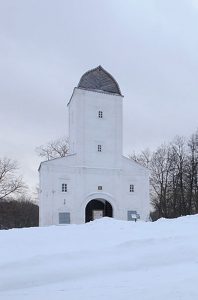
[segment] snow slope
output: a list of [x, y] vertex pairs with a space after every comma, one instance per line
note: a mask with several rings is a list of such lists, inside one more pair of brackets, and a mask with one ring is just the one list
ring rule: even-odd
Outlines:
[[8, 300], [34, 300], [51, 300], [108, 299], [165, 300], [185, 300], [198, 300], [198, 215], [169, 220], [162, 220], [152, 223], [118, 221], [113, 219], [105, 218], [82, 225], [75, 225], [41, 228], [15, 229], [7, 231], [0, 231], [0, 300]]

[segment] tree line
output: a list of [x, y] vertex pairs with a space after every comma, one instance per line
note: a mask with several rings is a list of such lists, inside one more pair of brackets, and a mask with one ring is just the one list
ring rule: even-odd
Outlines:
[[[151, 219], [156, 220], [162, 217], [167, 218], [171, 218], [198, 213], [198, 131], [197, 131], [188, 138], [176, 136], [170, 143], [161, 145], [154, 152], [147, 149], [138, 154], [128, 156], [132, 159], [150, 169], [150, 196], [152, 208]], [[17, 175], [18, 166], [16, 162], [8, 158], [0, 159], [0, 229], [5, 228], [23, 227], [38, 226], [39, 220], [39, 206], [32, 202], [31, 198], [26, 196], [26, 191], [27, 187], [21, 176]], [[64, 137], [48, 143], [37, 148], [36, 151], [39, 156], [47, 160], [66, 156], [69, 151], [69, 146], [68, 139]]]
[[151, 215], [152, 221], [162, 217], [167, 218], [173, 218], [181, 216], [189, 215], [198, 213], [198, 130], [189, 138], [186, 138], [178, 136], [174, 138], [174, 140], [167, 144], [163, 144], [154, 151], [146, 150], [143, 151], [139, 154], [132, 154], [130, 157], [150, 169], [150, 188], [151, 202], [153, 209]]
[[21, 197], [16, 200], [9, 198], [0, 201], [0, 229], [22, 228], [25, 227], [34, 227], [39, 225], [39, 207], [30, 200], [32, 199]]
[[18, 165], [16, 161], [10, 159], [5, 157], [6, 158], [0, 159], [0, 229], [20, 228], [25, 227], [38, 226], [39, 214], [39, 210], [38, 205], [33, 203], [31, 197], [26, 197], [27, 191], [27, 186], [24, 182], [21, 176], [18, 175]]

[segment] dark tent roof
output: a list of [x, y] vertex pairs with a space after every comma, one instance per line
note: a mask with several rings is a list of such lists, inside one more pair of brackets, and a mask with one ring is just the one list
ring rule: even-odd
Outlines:
[[105, 70], [100, 66], [98, 66], [98, 67], [87, 72], [82, 76], [78, 85], [78, 88], [81, 88], [89, 90], [101, 91], [109, 93], [117, 94], [121, 95], [121, 92], [118, 84], [114, 78]]

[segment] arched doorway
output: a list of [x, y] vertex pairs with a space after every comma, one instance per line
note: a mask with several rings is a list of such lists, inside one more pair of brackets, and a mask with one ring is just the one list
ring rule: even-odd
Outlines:
[[103, 217], [107, 216], [108, 217], [113, 217], [113, 209], [111, 204], [107, 201], [103, 199], [93, 199], [86, 205], [85, 212], [85, 222], [87, 222]]

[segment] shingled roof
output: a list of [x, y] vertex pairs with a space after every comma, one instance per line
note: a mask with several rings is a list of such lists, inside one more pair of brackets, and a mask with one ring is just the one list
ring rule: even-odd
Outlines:
[[100, 66], [97, 67], [97, 68], [90, 70], [87, 72], [82, 76], [78, 85], [78, 88], [81, 88], [94, 91], [102, 91], [108, 93], [121, 95], [121, 92], [118, 84], [111, 74], [110, 74]]

